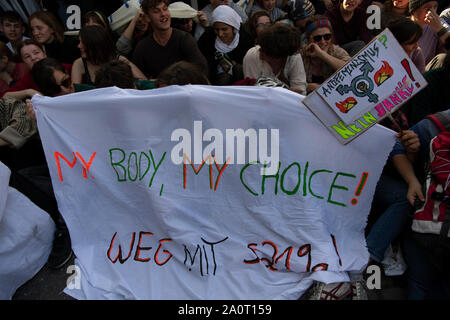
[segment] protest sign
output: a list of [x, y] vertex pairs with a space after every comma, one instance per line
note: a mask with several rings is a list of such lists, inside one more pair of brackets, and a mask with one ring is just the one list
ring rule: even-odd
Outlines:
[[382, 33], [375, 38], [357, 55], [334, 74], [317, 89], [305, 98], [303, 102], [321, 121], [341, 143], [346, 144], [354, 139], [393, 112], [397, 110], [407, 101], [427, 85], [426, 81], [389, 30], [385, 29]]
[[54, 224], [49, 215], [38, 207], [17, 190], [8, 186], [10, 177], [10, 171], [4, 164], [0, 162], [0, 300], [7, 299], [11, 299], [13, 295], [19, 287], [34, 276], [45, 264], [50, 253], [55, 228]]
[[281, 88], [190, 86], [174, 86], [146, 91], [107, 88], [52, 98], [35, 95], [32, 100], [59, 208], [68, 226], [80, 276], [80, 288], [66, 288], [67, 293], [78, 299], [298, 299], [315, 279], [327, 282], [348, 281], [347, 271], [361, 271], [369, 257], [365, 244], [364, 230], [375, 186], [394, 141], [394, 132], [380, 126], [374, 127], [373, 134], [345, 147], [338, 143], [301, 103], [303, 96]]

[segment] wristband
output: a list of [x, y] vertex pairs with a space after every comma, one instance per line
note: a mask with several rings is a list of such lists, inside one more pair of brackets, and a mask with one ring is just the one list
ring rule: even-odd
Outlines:
[[446, 33], [447, 33], [447, 29], [444, 27], [437, 32], [437, 36], [440, 37]]

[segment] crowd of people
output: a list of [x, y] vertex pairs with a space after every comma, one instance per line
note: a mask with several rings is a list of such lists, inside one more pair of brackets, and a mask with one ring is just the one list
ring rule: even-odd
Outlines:
[[[367, 228], [367, 245], [370, 255], [369, 264], [381, 264], [388, 247], [394, 245], [401, 247], [408, 269], [408, 297], [412, 299], [450, 298], [450, 276], [428, 256], [411, 234], [411, 213], [424, 198], [418, 186], [424, 183], [424, 165], [430, 136], [438, 134], [427, 121], [427, 116], [442, 111], [448, 112], [450, 97], [450, 58], [448, 54], [450, 39], [450, 10], [441, 0], [387, 0], [383, 2], [368, 0], [266, 0], [244, 1], [222, 0], [176, 2], [167, 0], [143, 0], [134, 18], [121, 30], [112, 30], [106, 13], [96, 9], [83, 13], [82, 25], [77, 35], [68, 35], [58, 12], [41, 1], [39, 10], [30, 13], [26, 22], [17, 11], [0, 10], [0, 160], [11, 169], [11, 184], [52, 216], [57, 228], [48, 264], [53, 268], [61, 268], [72, 256], [69, 232], [58, 210], [33, 110], [29, 99], [36, 94], [55, 96], [96, 88], [114, 86], [144, 90], [178, 84], [276, 86], [304, 95], [314, 91], [387, 26], [429, 84], [394, 114], [394, 119], [381, 123], [397, 131], [397, 144], [388, 160], [377, 186]], [[353, 282], [334, 284], [315, 283], [311, 296], [320, 299], [342, 299], [361, 298], [362, 280], [358, 278]], [[369, 27], [367, 7], [377, 5], [381, 22], [379, 26]]]

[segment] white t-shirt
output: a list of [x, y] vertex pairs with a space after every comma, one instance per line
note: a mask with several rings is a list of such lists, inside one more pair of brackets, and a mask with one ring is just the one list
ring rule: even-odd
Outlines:
[[[252, 79], [256, 79], [262, 76], [265, 77], [274, 77], [278, 78], [278, 76], [273, 73], [272, 69], [268, 63], [260, 59], [260, 53], [259, 55], [260, 46], [256, 44], [256, 46], [248, 50], [243, 60], [243, 66], [244, 76]], [[289, 82], [289, 87], [292, 88], [300, 89], [305, 96], [306, 94], [306, 75], [302, 58], [299, 53], [288, 57], [283, 71], [285, 77]]]

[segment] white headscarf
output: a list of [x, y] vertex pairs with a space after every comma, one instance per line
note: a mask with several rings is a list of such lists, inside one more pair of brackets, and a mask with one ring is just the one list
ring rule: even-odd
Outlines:
[[232, 42], [228, 45], [221, 41], [219, 37], [216, 37], [215, 48], [219, 51], [223, 53], [227, 53], [235, 49], [239, 42], [239, 31], [242, 20], [238, 13], [233, 9], [227, 5], [219, 5], [212, 13], [212, 25], [216, 22], [221, 22], [231, 26], [233, 28], [234, 38]]

